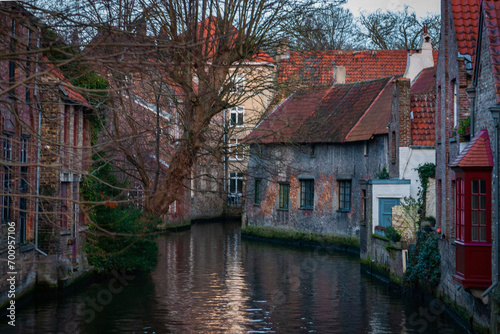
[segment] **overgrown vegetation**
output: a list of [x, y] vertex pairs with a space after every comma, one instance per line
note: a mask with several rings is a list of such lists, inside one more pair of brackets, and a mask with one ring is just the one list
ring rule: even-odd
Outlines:
[[142, 211], [126, 202], [126, 204], [118, 204], [117, 200], [124, 199], [120, 192], [123, 186], [112, 173], [111, 165], [102, 162], [94, 164], [91, 174], [84, 181], [81, 188], [82, 195], [87, 202], [101, 202], [87, 209], [91, 221], [84, 250], [87, 254], [89, 261], [98, 272], [105, 272], [115, 269], [138, 270], [144, 271], [153, 269], [156, 265], [158, 248], [154, 238], [154, 226], [158, 225], [158, 220], [153, 217], [145, 217]]
[[421, 185], [419, 189], [418, 195], [419, 209], [418, 208], [419, 217], [426, 217], [426, 212], [427, 192], [429, 184], [429, 179], [435, 176], [435, 164], [430, 162], [421, 165], [415, 169], [418, 173], [420, 179]]
[[379, 171], [379, 172], [375, 174], [375, 178], [378, 179], [389, 179], [390, 175], [385, 166]]
[[431, 233], [426, 233], [419, 231], [417, 233], [417, 243], [415, 249], [411, 252], [410, 259], [405, 275], [405, 279], [411, 286], [421, 286], [431, 289], [435, 287], [439, 284], [441, 275], [440, 270], [440, 256], [437, 237]]
[[392, 226], [388, 226], [385, 231], [385, 234], [388, 239], [394, 242], [397, 242], [401, 241], [401, 234]]

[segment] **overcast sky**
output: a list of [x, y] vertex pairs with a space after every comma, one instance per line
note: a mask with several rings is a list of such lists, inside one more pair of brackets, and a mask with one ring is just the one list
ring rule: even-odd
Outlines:
[[405, 4], [413, 8], [418, 16], [426, 16], [428, 11], [430, 13], [436, 14], [440, 13], [440, 0], [348, 0], [348, 3], [343, 7], [349, 8], [352, 13], [357, 17], [361, 11], [373, 12], [380, 8], [382, 10], [390, 10], [392, 11], [401, 10]]

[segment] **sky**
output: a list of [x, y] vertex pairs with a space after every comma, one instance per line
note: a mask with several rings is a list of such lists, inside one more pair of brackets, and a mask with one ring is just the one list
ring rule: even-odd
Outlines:
[[413, 8], [418, 16], [426, 16], [429, 11], [429, 13], [438, 14], [440, 13], [440, 0], [348, 0], [348, 3], [344, 7], [349, 9], [353, 14], [355, 16], [359, 16], [361, 11], [373, 12], [380, 8], [382, 11], [388, 10], [395, 11], [404, 9], [403, 8], [405, 4]]

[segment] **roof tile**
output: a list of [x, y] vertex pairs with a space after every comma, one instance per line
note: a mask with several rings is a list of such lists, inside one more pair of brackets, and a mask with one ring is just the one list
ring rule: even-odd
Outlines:
[[483, 129], [471, 140], [466, 148], [459, 154], [451, 165], [453, 167], [493, 167], [494, 164], [488, 132], [486, 129]]

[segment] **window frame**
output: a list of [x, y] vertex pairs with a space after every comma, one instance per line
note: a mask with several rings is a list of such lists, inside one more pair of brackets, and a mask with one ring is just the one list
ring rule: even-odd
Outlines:
[[289, 210], [290, 206], [290, 199], [289, 195], [290, 191], [290, 184], [285, 182], [280, 182], [278, 185], [278, 210]]
[[[241, 201], [243, 193], [243, 173], [239, 172], [229, 172], [228, 193], [228, 206], [241, 206]], [[234, 182], [234, 185], [231, 183]]]
[[239, 143], [239, 139], [235, 138], [233, 138], [229, 140], [228, 150], [229, 148], [229, 160], [232, 161], [243, 161], [244, 159], [243, 144]]
[[254, 181], [254, 205], [260, 205], [261, 203], [261, 193], [262, 179], [256, 178]]
[[[345, 212], [349, 212], [351, 211], [352, 203], [352, 180], [338, 180], [338, 211]], [[346, 202], [346, 195], [349, 198]], [[349, 185], [349, 187], [345, 186]], [[347, 206], [346, 205], [347, 202]]]
[[311, 210], [314, 209], [314, 179], [300, 179], [300, 209], [307, 209]]
[[[236, 106], [238, 107], [233, 107], [228, 109], [229, 113], [229, 123], [231, 127], [235, 127], [239, 128], [244, 127], [245, 113], [245, 108], [240, 106]], [[234, 116], [234, 121], [233, 118], [233, 114]]]

